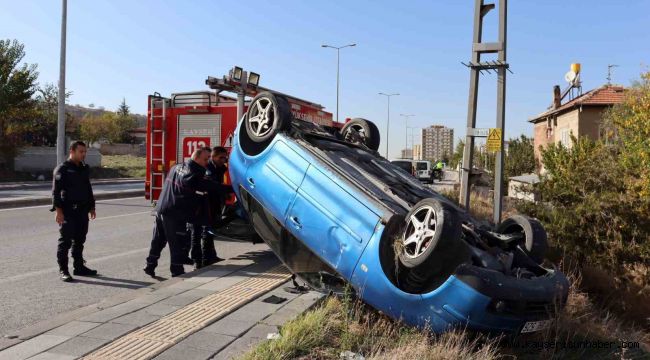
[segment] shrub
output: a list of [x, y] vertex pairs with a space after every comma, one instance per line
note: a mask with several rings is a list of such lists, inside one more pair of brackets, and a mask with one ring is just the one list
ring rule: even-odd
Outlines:
[[627, 171], [620, 163], [619, 150], [600, 141], [593, 141], [586, 138], [572, 138], [573, 144], [571, 148], [553, 144], [542, 152], [542, 160], [547, 171], [543, 176], [537, 187], [541, 200], [540, 204], [520, 204], [519, 211], [541, 218], [555, 245], [573, 257], [580, 263], [598, 265], [611, 271], [620, 272], [624, 263], [650, 262], [650, 224], [649, 199], [637, 193], [628, 191]]

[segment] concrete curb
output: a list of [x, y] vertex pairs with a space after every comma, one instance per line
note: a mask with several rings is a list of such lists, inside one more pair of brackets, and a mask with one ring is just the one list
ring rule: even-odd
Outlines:
[[[51, 197], [34, 197], [32, 198], [28, 198], [12, 200], [12, 199], [0, 201], [0, 209], [14, 208], [28, 206], [42, 205], [51, 204]], [[113, 199], [130, 197], [143, 196], [144, 198], [144, 189], [140, 190], [129, 190], [105, 192], [95, 194], [95, 199], [98, 200]]]
[[[36, 188], [51, 188], [51, 180], [45, 181], [21, 182], [12, 182], [4, 183], [0, 182], [0, 191], [9, 190], [16, 190]], [[143, 178], [116, 178], [112, 179], [91, 179], [91, 185], [110, 185], [114, 184], [137, 183], [144, 183], [145, 179]]]

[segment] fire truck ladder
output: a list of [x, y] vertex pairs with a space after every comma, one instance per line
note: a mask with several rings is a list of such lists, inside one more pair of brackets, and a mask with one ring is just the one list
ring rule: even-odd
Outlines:
[[[150, 113], [151, 118], [150, 123], [150, 164], [151, 180], [149, 197], [153, 202], [155, 190], [161, 190], [166, 176], [164, 156], [165, 152], [166, 126], [166, 112], [169, 99], [162, 97], [158, 92], [151, 96]], [[156, 115], [156, 108], [161, 108], [159, 115]], [[160, 125], [158, 128], [157, 123]]]

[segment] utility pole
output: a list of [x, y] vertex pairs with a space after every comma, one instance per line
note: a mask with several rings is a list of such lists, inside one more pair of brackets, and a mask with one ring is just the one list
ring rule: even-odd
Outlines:
[[[494, 207], [493, 220], [495, 224], [499, 224], [501, 219], [503, 180], [503, 167], [504, 157], [503, 146], [504, 142], [505, 108], [506, 71], [510, 71], [506, 59], [507, 19], [507, 0], [499, 0], [498, 14], [499, 18], [498, 33], [498, 41], [482, 43], [483, 18], [486, 14], [495, 8], [495, 4], [484, 4], [482, 0], [475, 0], [474, 27], [472, 51], [472, 57], [469, 64], [462, 64], [470, 68], [470, 80], [467, 123], [467, 132], [463, 158], [460, 200], [462, 206], [469, 210], [470, 204], [470, 176], [473, 166], [474, 137], [488, 137], [488, 143], [494, 134], [498, 148], [496, 152], [494, 196]], [[482, 71], [495, 71], [498, 77], [497, 84], [497, 100], [496, 129], [475, 129], [476, 121], [477, 103], [479, 80]], [[481, 56], [485, 53], [497, 53], [497, 60], [481, 61]]]
[[405, 121], [405, 149], [408, 150], [408, 122], [409, 118], [415, 116], [414, 114], [400, 114], [400, 116], [404, 117]]
[[397, 93], [393, 93], [391, 94], [381, 93], [380, 91], [379, 95], [386, 96], [387, 98], [387, 122], [386, 143], [386, 149], [385, 158], [388, 159], [388, 136], [389, 132], [390, 116], [390, 97], [393, 96], [398, 96], [401, 94]]
[[60, 74], [58, 88], [58, 108], [57, 131], [57, 144], [56, 148], [57, 160], [57, 164], [59, 164], [66, 160], [66, 148], [65, 125], [65, 76], [66, 54], [66, 34], [67, 12], [67, 0], [62, 0], [62, 11], [61, 34], [60, 61]]
[[326, 48], [331, 48], [336, 50], [337, 52], [337, 82], [336, 103], [336, 122], [339, 122], [339, 87], [340, 79], [339, 75], [340, 61], [340, 50], [347, 47], [352, 47], [356, 46], [356, 43], [352, 43], [354, 44], [350, 44], [339, 47], [322, 44], [321, 47]]

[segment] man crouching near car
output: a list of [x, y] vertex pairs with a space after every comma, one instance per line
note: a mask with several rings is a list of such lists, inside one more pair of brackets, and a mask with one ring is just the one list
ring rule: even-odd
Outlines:
[[203, 203], [202, 199], [208, 191], [208, 185], [204, 178], [210, 153], [204, 149], [197, 149], [185, 163], [176, 165], [170, 169], [165, 182], [155, 209], [155, 221], [149, 255], [146, 260], [146, 267], [142, 270], [149, 275], [155, 278], [155, 269], [165, 244], [169, 243], [171, 261], [170, 270], [172, 277], [176, 277], [185, 273], [183, 265], [187, 256], [185, 243], [189, 241], [187, 230], [187, 223]]

